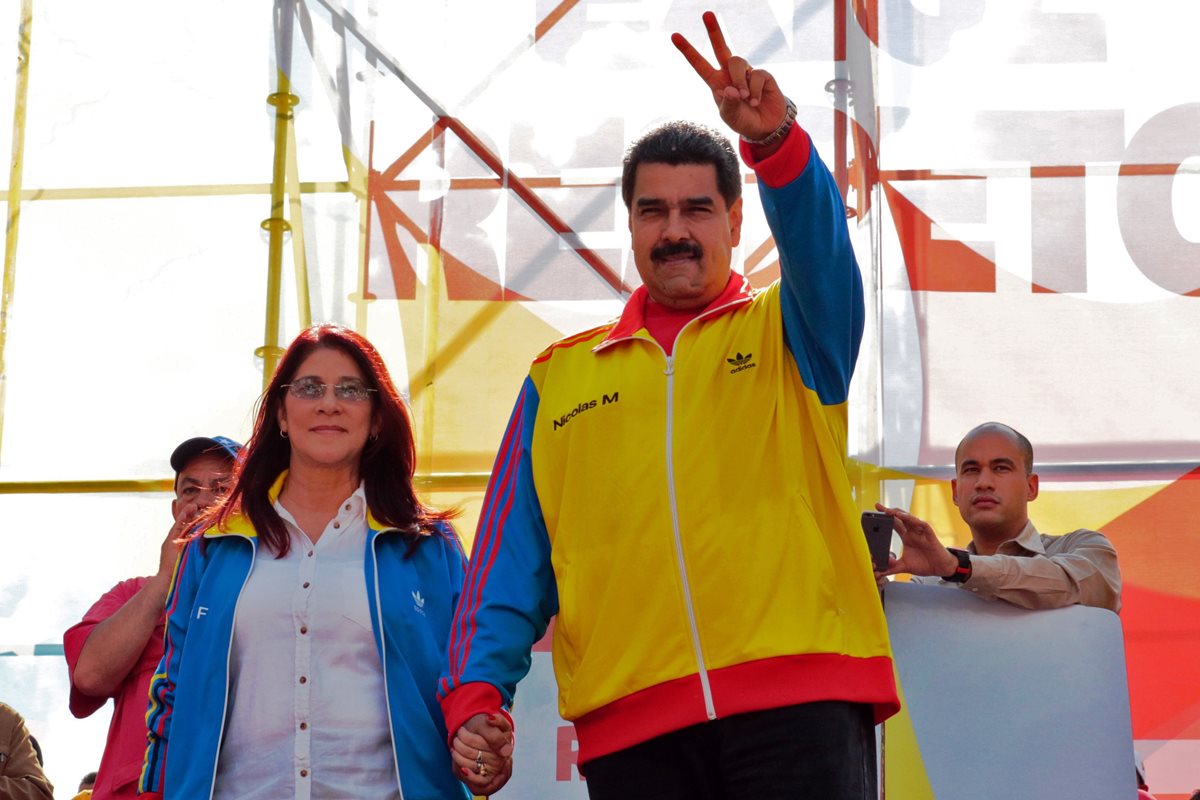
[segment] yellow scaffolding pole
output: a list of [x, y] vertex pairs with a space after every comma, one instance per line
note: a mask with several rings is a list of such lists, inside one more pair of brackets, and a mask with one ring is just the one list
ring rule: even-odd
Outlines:
[[287, 189], [292, 230], [293, 256], [299, 318], [299, 324], [302, 329], [312, 325], [311, 299], [309, 289], [308, 272], [304, 237], [302, 195], [297, 155], [298, 149], [295, 134], [294, 119], [288, 119]]
[[56, 481], [0, 482], [0, 495], [11, 494], [62, 494], [163, 492], [174, 491], [174, 479], [164, 478], [162, 479], [124, 479]]
[[371, 218], [370, 175], [373, 163], [374, 125], [373, 120], [369, 126], [368, 147], [368, 162], [364, 164], [356, 158], [349, 147], [343, 146], [343, 156], [347, 171], [347, 182], [358, 203], [359, 216], [358, 227], [358, 264], [356, 290], [351, 298], [355, 305], [355, 318], [354, 329], [365, 337], [367, 333], [368, 315], [368, 306], [372, 299], [367, 294], [367, 282], [369, 267], [369, 253]]
[[[443, 271], [441, 246], [443, 218], [445, 206], [444, 197], [431, 203], [430, 236], [429, 244], [424, 246], [428, 264], [425, 287], [425, 302], [422, 349], [423, 357], [420, 373], [422, 377], [420, 385], [410, 385], [412, 401], [420, 405], [420, 434], [418, 438], [418, 470], [432, 472], [435, 434], [436, 388], [440, 350], [439, 343], [439, 328]], [[433, 144], [439, 163], [445, 165], [445, 133], [435, 133]]]
[[7, 198], [7, 214], [3, 276], [0, 286], [0, 450], [2, 452], [4, 413], [6, 403], [7, 365], [5, 358], [8, 328], [15, 285], [16, 261], [23, 174], [23, 163], [31, 40], [32, 0], [22, 0], [18, 37], [17, 76], [13, 120], [12, 150]]
[[298, 97], [290, 93], [290, 79], [281, 68], [278, 72], [278, 91], [268, 96], [267, 102], [275, 108], [275, 145], [271, 189], [271, 215], [260, 224], [269, 233], [268, 265], [264, 343], [254, 353], [263, 359], [263, 389], [269, 384], [283, 351], [279, 343], [280, 331], [280, 313], [282, 290], [282, 267], [285, 234], [292, 229], [284, 215], [288, 158], [288, 131]]
[[424, 247], [428, 262], [427, 279], [425, 287], [425, 308], [422, 345], [423, 359], [421, 370], [422, 382], [419, 387], [410, 387], [413, 402], [419, 403], [420, 430], [417, 439], [417, 472], [432, 472], [435, 431], [435, 406], [438, 353], [438, 338], [442, 265], [441, 253], [432, 244]]
[[[0, 482], [0, 495], [15, 494], [60, 494], [105, 493], [170, 492], [174, 490], [174, 481], [170, 478], [155, 479], [125, 479], [103, 480]], [[445, 473], [415, 476], [414, 483], [417, 491], [430, 493], [443, 492], [481, 491], [486, 487], [490, 472], [464, 472], [460, 473]]]
[[[99, 187], [44, 188], [20, 190], [20, 199], [25, 202], [38, 201], [137, 198], [194, 197], [270, 194], [273, 185], [266, 183], [236, 183], [232, 184], [209, 184]], [[346, 181], [310, 181], [289, 185], [289, 192], [298, 192], [302, 194], [331, 193], [346, 193], [352, 190]]]

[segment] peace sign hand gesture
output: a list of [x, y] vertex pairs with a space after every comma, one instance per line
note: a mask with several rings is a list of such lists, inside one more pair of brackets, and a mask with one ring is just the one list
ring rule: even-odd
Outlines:
[[745, 139], [756, 140], [768, 136], [782, 124], [787, 110], [787, 101], [772, 75], [764, 70], [752, 68], [743, 57], [732, 55], [714, 13], [709, 11], [702, 15], [718, 65], [715, 69], [681, 33], [672, 34], [672, 41], [711, 90], [721, 117], [731, 129]]

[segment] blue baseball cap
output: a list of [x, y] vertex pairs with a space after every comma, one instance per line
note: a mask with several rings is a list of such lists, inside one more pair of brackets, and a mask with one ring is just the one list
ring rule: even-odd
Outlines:
[[170, 458], [170, 465], [177, 474], [183, 470], [190, 461], [201, 454], [212, 453], [228, 457], [231, 461], [236, 459], [242, 448], [241, 444], [229, 438], [222, 436], [196, 437], [187, 440], [177, 446]]

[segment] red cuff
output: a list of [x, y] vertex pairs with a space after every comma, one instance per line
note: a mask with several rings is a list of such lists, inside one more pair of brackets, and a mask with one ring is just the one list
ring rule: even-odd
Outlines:
[[740, 152], [743, 160], [767, 186], [777, 189], [789, 184], [801, 174], [807, 166], [811, 155], [811, 138], [798, 123], [794, 123], [778, 150], [760, 161], [756, 161], [751, 154], [752, 146], [744, 140], [739, 140]]
[[485, 682], [473, 682], [463, 684], [439, 700], [448, 733], [448, 746], [452, 746], [453, 739], [456, 733], [469, 719], [477, 714], [493, 715], [499, 713], [505, 717], [515, 732], [515, 727], [511, 715], [503, 709], [501, 696], [497, 688]]

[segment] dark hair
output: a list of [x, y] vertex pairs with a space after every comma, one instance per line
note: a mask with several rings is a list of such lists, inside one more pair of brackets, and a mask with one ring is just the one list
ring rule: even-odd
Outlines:
[[372, 392], [372, 417], [377, 426], [377, 435], [367, 442], [360, 457], [359, 474], [364, 483], [368, 508], [380, 523], [400, 530], [409, 537], [410, 551], [423, 540], [423, 535], [440, 531], [436, 523], [456, 516], [454, 511], [436, 511], [422, 504], [412, 488], [416, 457], [410, 416], [406, 404], [397, 391], [377, 350], [361, 335], [342, 326], [324, 324], [312, 326], [299, 334], [284, 354], [269, 385], [259, 399], [254, 429], [236, 468], [232, 489], [219, 505], [209, 511], [196, 530], [203, 530], [214, 524], [223, 530], [231, 517], [240, 512], [249, 519], [262, 543], [280, 558], [290, 550], [289, 534], [267, 494], [276, 479], [289, 465], [292, 443], [281, 435], [278, 414], [288, 385], [307, 356], [321, 348], [335, 349], [349, 356], [358, 366]]
[[1020, 451], [1025, 464], [1026, 475], [1031, 475], [1033, 471], [1034, 456], [1031, 442], [1022, 434], [1010, 426], [1002, 423], [992, 421], [980, 424], [969, 431], [961, 440], [955, 451], [955, 458], [956, 472], [960, 453], [963, 446], [967, 441], [982, 433], [997, 432], [1007, 436], [1012, 439]]
[[624, 156], [621, 188], [623, 200], [628, 210], [631, 206], [637, 167], [643, 163], [660, 163], [676, 166], [686, 164], [711, 164], [716, 172], [718, 189], [728, 208], [742, 195], [742, 181], [738, 157], [728, 138], [712, 128], [686, 121], [674, 121], [662, 125], [650, 131], [631, 144]]

